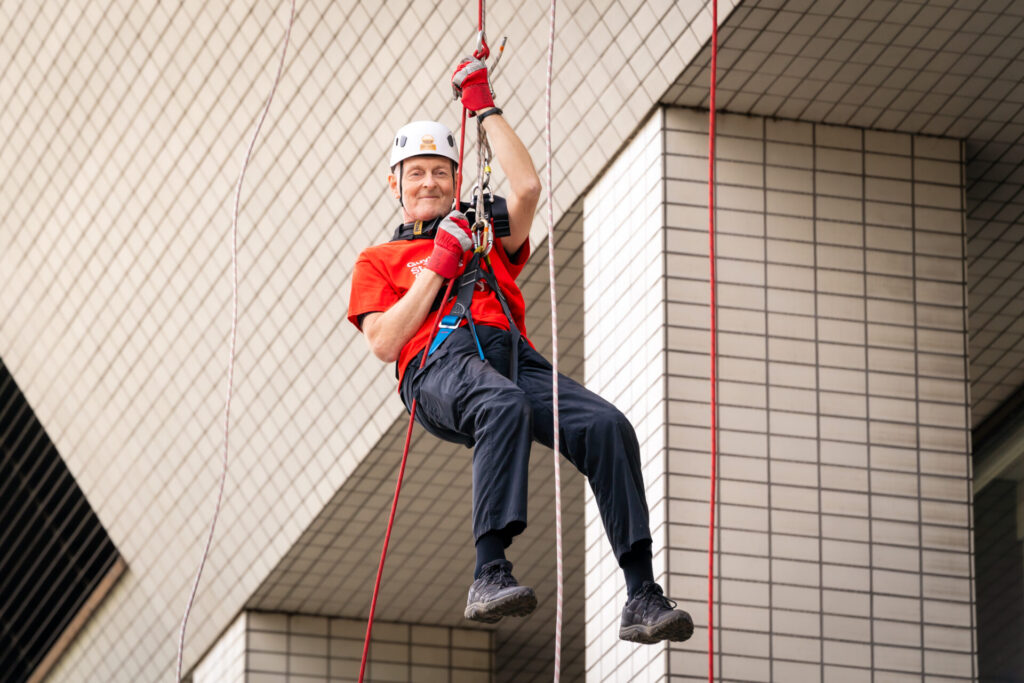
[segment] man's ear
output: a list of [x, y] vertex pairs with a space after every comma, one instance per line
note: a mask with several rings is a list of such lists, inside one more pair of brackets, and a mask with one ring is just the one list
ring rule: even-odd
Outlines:
[[397, 176], [393, 173], [389, 173], [387, 176], [387, 181], [390, 188], [392, 192], [396, 199], [400, 199], [400, 195], [398, 187], [398, 181]]

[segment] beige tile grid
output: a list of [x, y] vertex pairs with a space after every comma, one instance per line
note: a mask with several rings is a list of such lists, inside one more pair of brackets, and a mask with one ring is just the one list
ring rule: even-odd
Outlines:
[[[973, 676], [971, 535], [962, 256], [956, 207], [959, 146], [953, 141], [724, 115], [718, 167], [720, 458], [720, 669], [724, 677], [757, 680], [793, 676], [856, 676], [858, 669], [969, 678]], [[674, 588], [680, 597], [706, 598], [707, 440], [707, 280], [706, 201], [698, 192], [706, 174], [706, 121], [699, 113], [671, 112], [667, 126], [669, 370], [669, 497], [680, 523], [669, 526]], [[705, 667], [704, 642], [671, 652], [672, 676]]]
[[242, 613], [233, 622], [196, 667], [192, 675], [192, 683], [247, 683], [247, 652], [249, 647], [248, 628], [248, 614]]
[[[283, 29], [284, 8], [274, 5], [44, 4], [4, 7], [2, 112], [5, 210], [0, 329], [1, 351], [130, 565], [130, 574], [64, 660], [53, 679], [155, 680], [166, 674], [180, 607], [208, 518], [216, 479], [223, 391], [227, 298], [227, 209], [242, 146], [269, 86]], [[241, 313], [231, 472], [225, 509], [189, 641], [189, 663], [208, 646], [399, 413], [388, 369], [373, 363], [343, 319], [349, 266], [362, 246], [382, 238], [395, 209], [382, 190], [381, 139], [414, 114], [454, 118], [455, 108], [434, 87], [465, 47], [463, 37], [415, 52], [427, 36], [447, 36], [460, 17], [471, 26], [465, 3], [300, 5], [289, 61], [271, 117], [249, 169], [241, 218]], [[566, 58], [555, 83], [557, 202], [566, 207], [588, 185], [657, 97], [697, 50], [708, 28], [696, 5], [610, 3], [602, 12], [580, 3], [563, 7], [559, 46]], [[544, 3], [494, 6], [490, 26], [527, 27], [514, 41], [497, 85], [512, 118], [539, 160]]]
[[[245, 671], [248, 683], [300, 683], [304, 681], [355, 681], [360, 664], [365, 626], [364, 621], [266, 612], [245, 612], [247, 618]], [[490, 683], [492, 679], [492, 636], [488, 631], [380, 622], [375, 625], [376, 636], [367, 663], [367, 680], [401, 682], [434, 681], [449, 683]]]
[[[1021, 322], [1024, 275], [1022, 271], [1021, 188], [1022, 135], [1024, 131], [1024, 86], [1018, 77], [1024, 67], [1024, 13], [1015, 2], [996, 0], [965, 5], [945, 2], [853, 2], [791, 0], [768, 3], [751, 3], [737, 9], [722, 32], [721, 41], [719, 107], [738, 112], [958, 138], [966, 140], [967, 263], [970, 301], [972, 426], [977, 426], [1024, 383], [1024, 327]], [[668, 102], [706, 107], [709, 56], [706, 50], [692, 62], [666, 96]]]

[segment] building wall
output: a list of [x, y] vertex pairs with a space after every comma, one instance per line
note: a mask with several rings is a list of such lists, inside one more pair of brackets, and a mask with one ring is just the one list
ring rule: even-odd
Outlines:
[[247, 683], [247, 666], [249, 619], [249, 614], [243, 611], [219, 638], [194, 669], [192, 676], [192, 683]]
[[[276, 70], [289, 7], [284, 2], [172, 3], [122, 1], [22, 3], [3, 7], [0, 163], [7, 172], [0, 179], [0, 353], [128, 564], [127, 573], [54, 669], [53, 681], [156, 681], [170, 676], [180, 620], [211, 516], [220, 468], [231, 288], [229, 273], [232, 195], [245, 147]], [[371, 358], [362, 338], [344, 320], [350, 270], [360, 249], [387, 237], [398, 214], [385, 186], [386, 141], [400, 125], [415, 117], [459, 121], [447, 82], [453, 64], [475, 43], [476, 4], [359, 2], [299, 2], [282, 81], [245, 177], [239, 220], [240, 312], [226, 499], [186, 639], [186, 671], [200, 658], [400, 413], [391, 368]], [[559, 4], [553, 128], [556, 218], [593, 180], [711, 33], [707, 2], [597, 4], [579, 0]], [[547, 1], [491, 4], [486, 23], [492, 40], [506, 32], [511, 39], [495, 83], [500, 104], [542, 167]]]
[[[735, 677], [863, 676], [867, 668], [932, 676], [972, 672], [969, 465], [966, 461], [961, 151], [949, 140], [734, 117], [724, 122], [720, 161], [722, 416], [722, 672]], [[274, 70], [286, 15], [285, 4], [38, 3], [5, 7], [0, 90], [9, 94], [0, 116], [3, 201], [0, 264], [0, 352], [129, 566], [125, 575], [57, 666], [52, 680], [163, 680], [172, 668], [178, 623], [212, 509], [219, 464], [229, 294], [227, 232], [236, 167]], [[386, 236], [396, 210], [383, 187], [383, 140], [410, 117], [458, 118], [442, 81], [472, 40], [473, 6], [447, 1], [438, 3], [300, 3], [283, 81], [248, 174], [242, 204], [240, 339], [227, 499], [189, 633], [186, 668], [201, 657], [400, 413], [390, 368], [376, 363], [343, 317], [350, 267], [359, 249]], [[701, 117], [672, 110], [654, 135], [647, 127], [599, 185], [625, 203], [612, 207], [591, 191], [592, 218], [617, 217], [596, 229], [615, 263], [591, 256], [588, 316], [588, 378], [635, 419], [644, 445], [660, 576], [696, 615], [702, 611], [707, 437], [707, 340]], [[709, 37], [707, 3], [577, 3], [559, 4], [554, 127], [555, 208], [568, 207], [590, 186]], [[628, 649], [614, 639], [623, 586], [601, 543], [591, 504], [587, 527], [589, 672], [599, 678], [703, 671], [701, 630], [687, 647]], [[508, 27], [512, 39], [497, 85], [500, 102], [540, 165], [547, 2], [495, 3], [488, 18], [491, 37]], [[646, 311], [630, 338], [612, 322], [629, 301], [603, 311], [626, 283]], [[660, 193], [662, 218], [631, 211]], [[458, 21], [467, 27], [463, 41], [447, 39]], [[651, 146], [670, 152], [653, 162]]]
[[[641, 446], [643, 474], [650, 512], [655, 556], [655, 579], [663, 578], [666, 567], [666, 426], [664, 268], [662, 114], [660, 109], [645, 123], [627, 148], [623, 150], [584, 200], [584, 296], [585, 374], [587, 386], [617, 406], [633, 423]], [[587, 680], [656, 680], [666, 669], [665, 647], [628, 645], [618, 641], [619, 617], [625, 602], [625, 583], [609, 544], [591, 490], [586, 491], [586, 658]]]
[[[191, 683], [338, 683], [356, 680], [360, 665], [366, 626], [366, 621], [269, 612], [243, 612], [196, 667]], [[374, 623], [373, 640], [367, 661], [366, 680], [396, 683], [427, 681], [442, 683], [488, 683], [492, 682], [493, 638], [489, 631], [382, 622]]]
[[[976, 676], [964, 281], [962, 151], [957, 141], [740, 116], [721, 116], [718, 142], [717, 240], [719, 476], [717, 556], [717, 667], [724, 680], [871, 680], [873, 676], [967, 680]], [[587, 278], [587, 380], [613, 394], [644, 435], [664, 431], [666, 441], [645, 444], [649, 480], [654, 508], [666, 512], [654, 543], [666, 543], [655, 571], [666, 572], [667, 591], [695, 615], [698, 628], [689, 643], [669, 648], [667, 663], [652, 655], [646, 678], [706, 678], [706, 564], [709, 481], [709, 310], [706, 178], [707, 113], [667, 108], [653, 141], [649, 124], [586, 199], [585, 245], [600, 249], [602, 238], [630, 256], [640, 243], [664, 245], [661, 258], [614, 258], [616, 267]], [[592, 550], [588, 533], [588, 611], [602, 616], [588, 633], [588, 680], [613, 679], [638, 666], [630, 645], [613, 642], [608, 585], [617, 571], [607, 551]], [[645, 359], [662, 363], [666, 401], [659, 428], [659, 411], [630, 403], [627, 379], [646, 372]], [[664, 348], [625, 362], [617, 380], [604, 373], [650, 339], [660, 340]], [[596, 209], [617, 187], [627, 210]], [[655, 219], [641, 197], [658, 196], [658, 174], [665, 195]], [[652, 315], [622, 315], [647, 310], [646, 296], [661, 297]], [[654, 180], [628, 161], [642, 156]]]

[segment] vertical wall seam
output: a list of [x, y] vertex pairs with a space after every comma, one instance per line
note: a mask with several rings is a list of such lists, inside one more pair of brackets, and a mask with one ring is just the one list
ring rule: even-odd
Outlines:
[[[817, 148], [812, 144], [812, 170], [811, 174], [812, 214], [812, 242], [814, 246], [812, 251], [813, 281], [814, 296], [813, 301], [815, 356], [816, 448], [818, 492], [818, 567], [819, 589], [819, 669], [821, 680], [825, 680], [824, 625], [824, 557], [821, 459], [822, 448], [821, 411], [820, 344], [820, 327], [818, 297], [817, 221], [817, 177], [816, 166]], [[814, 129], [812, 125], [812, 143], [814, 140]]]
[[917, 483], [916, 481], [918, 548], [918, 568], [919, 594], [918, 598], [919, 616], [920, 662], [922, 681], [925, 673], [925, 653], [926, 649], [924, 615], [924, 563], [923, 532], [924, 526], [921, 484], [921, 428], [920, 355], [918, 328], [919, 323], [918, 316], [917, 239], [917, 218], [916, 167], [917, 155], [916, 136], [911, 135], [910, 139], [911, 151], [910, 175], [911, 207], [911, 268], [913, 317], [914, 369], [915, 450]]
[[772, 379], [771, 368], [770, 333], [768, 322], [768, 294], [767, 213], [768, 209], [767, 196], [767, 119], [763, 117], [761, 122], [762, 180], [765, 203], [762, 209], [762, 220], [764, 224], [764, 237], [762, 250], [764, 262], [764, 310], [765, 391], [765, 469], [766, 473], [767, 525], [768, 555], [767, 559], [768, 585], [768, 647], [769, 673], [774, 669], [774, 599], [773, 582], [774, 576], [773, 567], [772, 480], [771, 435], [772, 431], [771, 410], [771, 383]]
[[968, 541], [971, 560], [968, 571], [969, 585], [971, 648], [972, 654], [971, 661], [972, 679], [977, 679], [980, 674], [978, 658], [977, 623], [975, 516], [973, 482], [973, 451], [971, 403], [970, 356], [969, 336], [971, 331], [970, 324], [968, 293], [967, 211], [966, 142], [961, 140], [959, 146], [960, 199], [961, 203], [961, 298], [963, 339], [965, 424], [967, 444], [966, 471], [966, 499], [968, 507]]
[[871, 389], [869, 319], [867, 307], [868, 277], [867, 250], [867, 217], [866, 213], [867, 203], [866, 180], [867, 176], [866, 165], [866, 132], [861, 128], [862, 165], [860, 174], [861, 188], [861, 222], [864, 238], [862, 249], [862, 264], [864, 288], [864, 362], [866, 433], [866, 467], [868, 548], [869, 650], [870, 669], [873, 676], [875, 669], [875, 619], [874, 550], [874, 508], [872, 478], [872, 434]]
[[[659, 106], [660, 124], [659, 136], [661, 171], [661, 177], [659, 185], [659, 195], [661, 222], [661, 261], [662, 309], [662, 363], [661, 373], [662, 395], [662, 446], [664, 454], [663, 466], [664, 492], [662, 503], [666, 510], [664, 529], [662, 533], [662, 550], [665, 561], [666, 575], [670, 577], [671, 569], [668, 559], [671, 535], [669, 531], [672, 521], [667, 513], [670, 495], [669, 487], [671, 451], [669, 421], [669, 403], [671, 399], [669, 385], [669, 356], [670, 352], [668, 333], [669, 326], [668, 257], [668, 217], [667, 208], [668, 194], [667, 190], [668, 172], [667, 110], [665, 106]], [[671, 667], [670, 647], [664, 647], [662, 653], [666, 678], [671, 679], [672, 672]]]

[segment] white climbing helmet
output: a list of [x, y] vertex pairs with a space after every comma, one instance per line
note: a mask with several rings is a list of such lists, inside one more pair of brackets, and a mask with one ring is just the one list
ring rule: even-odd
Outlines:
[[389, 166], [392, 170], [400, 163], [406, 159], [416, 156], [427, 155], [434, 155], [449, 158], [457, 165], [459, 161], [458, 151], [454, 137], [448, 127], [441, 123], [434, 121], [416, 121], [407, 124], [399, 129], [395, 135], [390, 153]]

